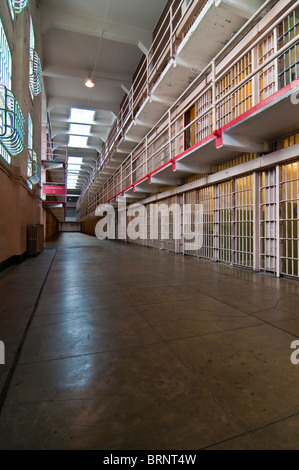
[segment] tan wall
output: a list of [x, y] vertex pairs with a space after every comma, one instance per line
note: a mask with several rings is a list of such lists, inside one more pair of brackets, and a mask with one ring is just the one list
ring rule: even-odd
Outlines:
[[22, 180], [12, 177], [0, 167], [0, 196], [2, 203], [1, 207], [0, 228], [0, 263], [7, 260], [13, 256], [20, 256], [26, 252], [26, 237], [27, 225], [41, 223], [40, 218], [40, 214], [41, 202], [39, 198], [32, 195], [28, 192]]
[[90, 235], [95, 236], [95, 228], [97, 223], [99, 219], [97, 218], [81, 222], [81, 231], [82, 233]]
[[48, 240], [57, 234], [59, 230], [59, 225], [58, 221], [54, 215], [50, 212], [46, 210], [44, 210], [44, 236], [45, 240]]
[[28, 113], [30, 113], [33, 123], [33, 149], [40, 158], [41, 152], [41, 115], [42, 95], [36, 96], [32, 99], [30, 95], [29, 84], [29, 31], [30, 15], [32, 15], [35, 34], [35, 49], [40, 56], [41, 47], [39, 9], [35, 0], [29, 0], [28, 6], [12, 21], [9, 10], [7, 1], [0, 1], [0, 14], [11, 53], [12, 59], [12, 82], [11, 89], [21, 108], [24, 119], [24, 150], [18, 155], [12, 157], [11, 164], [6, 164], [0, 156], [0, 195], [2, 204], [0, 211], [0, 263], [4, 262], [13, 257], [17, 257], [26, 253], [27, 235], [27, 224], [43, 224], [42, 209], [42, 203], [40, 197], [40, 186], [36, 184], [31, 191], [27, 184], [28, 136]]
[[81, 224], [76, 222], [60, 222], [59, 225], [59, 231], [62, 232], [81, 232]]

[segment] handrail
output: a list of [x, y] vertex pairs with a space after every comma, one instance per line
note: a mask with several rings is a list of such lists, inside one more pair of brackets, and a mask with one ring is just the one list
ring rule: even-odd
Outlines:
[[[273, 54], [260, 65], [253, 68], [253, 63], [250, 73], [235, 85], [227, 92], [219, 97], [213, 91], [221, 80], [229, 70], [249, 52], [253, 50], [265, 37], [267, 37], [284, 18], [299, 5], [299, 1], [297, 1], [284, 14], [267, 28], [259, 36], [246, 50], [242, 52], [242, 56], [237, 56], [234, 62], [226, 68], [214, 76], [212, 72], [215, 71], [215, 58], [211, 61], [182, 94], [165, 114], [161, 118], [156, 125], [135, 148], [122, 164], [123, 167], [128, 164], [137, 148], [145, 144], [146, 140], [149, 140], [150, 144], [155, 141], [167, 130], [171, 136], [171, 130], [170, 123], [167, 122], [170, 115], [181, 102], [185, 99], [189, 92], [199, 86], [205, 79], [207, 83], [203, 90], [191, 101], [187, 103], [189, 107], [208, 92], [211, 92], [211, 105], [205, 108], [203, 114], [197, 117], [180, 131], [179, 135], [208, 115], [212, 116], [213, 126], [210, 125], [211, 134], [217, 127], [218, 119], [217, 119], [219, 107], [229, 96], [233, 96], [239, 90], [247, 83], [248, 83], [264, 69], [270, 64], [275, 62], [284, 52], [292, 47], [299, 39], [298, 35], [287, 44]], [[147, 166], [152, 159], [161, 152], [161, 147], [153, 154], [148, 155], [145, 162], [137, 167]], [[164, 150], [168, 145], [170, 150], [178, 137], [178, 134], [175, 134], [162, 146]], [[172, 126], [186, 111], [186, 107], [174, 118], [172, 118]], [[84, 193], [79, 200], [77, 207], [84, 209]], [[270, 3], [269, 0], [253, 16], [254, 19], [261, 13], [262, 9], [267, 7]], [[113, 173], [102, 188], [107, 184], [114, 184], [115, 173]], [[162, 127], [159, 135], [153, 140], [151, 136], [156, 132], [159, 127]], [[227, 51], [228, 43], [216, 57], [223, 56], [223, 51]], [[251, 18], [244, 26], [245, 29], [252, 20]], [[101, 167], [104, 168], [104, 160]], [[132, 175], [134, 171], [130, 170]], [[119, 171], [120, 166], [116, 171]], [[87, 204], [90, 205], [90, 200]], [[136, 174], [136, 167], [134, 170]]]
[[[129, 107], [127, 108], [124, 103], [120, 110], [116, 122], [121, 123], [119, 132], [123, 134], [123, 128], [129, 119], [133, 120], [134, 116], [133, 110], [134, 108], [134, 104], [138, 100], [134, 99], [134, 90], [140, 86], [140, 81], [138, 81], [138, 74], [137, 74], [129, 91], [128, 99], [129, 101]], [[146, 84], [143, 85], [143, 93], [147, 90], [146, 97], [150, 93], [149, 85], [153, 85], [153, 74], [150, 69], [152, 49], [153, 45], [152, 45], [145, 59], [147, 64], [146, 73]], [[169, 26], [164, 33], [162, 38], [167, 37], [167, 45], [170, 45], [174, 41], [176, 32], [180, 25], [179, 21], [175, 28], [171, 31], [171, 35], [166, 34], [169, 29]], [[103, 147], [103, 155], [101, 159], [102, 163], [98, 170], [101, 170], [104, 162], [108, 159], [110, 154], [106, 144]], [[94, 180], [90, 180], [85, 189], [82, 193], [79, 199], [81, 201]], [[186, 17], [186, 15], [196, 0], [191, 0], [186, 9], [181, 19]], [[160, 27], [156, 34], [156, 38], [162, 30], [168, 14], [167, 12]], [[177, 13], [181, 8], [185, 0], [181, 0], [175, 11]], [[174, 6], [175, 0], [172, 0], [169, 11], [172, 11]], [[206, 0], [201, 7], [202, 9], [209, 2], [213, 0]], [[123, 117], [125, 108], [126, 109], [125, 118]], [[139, 92], [138, 99], [141, 94], [141, 92]], [[132, 105], [130, 108], [130, 101], [131, 100]], [[157, 44], [161, 44], [162, 40]], [[109, 141], [109, 135], [107, 141]]]

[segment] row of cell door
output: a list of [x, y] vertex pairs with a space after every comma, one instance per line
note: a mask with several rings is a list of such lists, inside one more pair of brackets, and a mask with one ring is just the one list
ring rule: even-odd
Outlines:
[[[246, 175], [211, 186], [174, 196], [161, 201], [165, 206], [179, 207], [177, 213], [161, 214], [158, 224], [159, 228], [158, 236], [151, 240], [148, 222], [148, 235], [146, 240], [134, 242], [160, 249], [248, 268], [258, 271], [270, 272], [275, 274], [299, 277], [298, 205], [299, 193], [299, 161], [274, 167], [263, 172]], [[191, 242], [193, 233], [200, 233], [200, 245], [196, 242], [193, 247]], [[177, 227], [181, 238], [175, 236]], [[149, 222], [149, 205], [147, 208]]]
[[261, 270], [273, 272], [279, 275], [286, 275], [295, 277], [299, 277], [299, 256], [298, 251], [299, 247], [298, 234], [299, 221], [298, 216], [298, 206], [299, 194], [298, 190], [299, 174], [299, 161], [278, 166], [263, 173], [262, 172], [261, 191], [261, 203], [260, 244]]
[[[299, 226], [298, 211], [299, 187], [299, 162], [294, 162], [274, 167], [263, 172], [244, 176], [212, 186], [186, 193], [179, 196], [178, 201], [181, 207], [181, 238], [179, 242], [171, 241], [168, 246], [172, 251], [253, 269], [259, 271], [271, 272], [277, 275], [285, 275], [299, 277], [299, 251], [298, 230]], [[201, 247], [197, 249], [190, 248], [190, 244], [186, 245], [186, 238], [190, 241], [192, 233], [196, 230], [196, 220], [202, 222], [202, 232]], [[184, 208], [188, 203], [192, 208], [191, 223], [186, 224], [184, 214]], [[200, 205], [201, 217], [196, 216]], [[161, 246], [158, 241], [155, 246]]]

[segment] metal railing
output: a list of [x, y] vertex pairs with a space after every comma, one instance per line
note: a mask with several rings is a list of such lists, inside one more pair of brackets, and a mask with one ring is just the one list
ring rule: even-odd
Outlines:
[[[209, 136], [213, 137], [213, 132], [255, 106], [266, 98], [264, 81], [268, 71], [271, 70], [271, 81], [268, 77], [267, 87], [270, 95], [279, 90], [282, 86], [279, 76], [282, 71], [283, 63], [282, 58], [293, 49], [299, 52], [299, 34], [294, 35], [288, 43], [280, 47], [277, 40], [277, 29], [283, 20], [294, 11], [299, 17], [298, 0], [293, 6], [267, 28], [240, 55], [236, 48], [235, 59], [226, 66], [224, 59], [216, 66], [216, 58], [211, 62], [158, 122], [155, 126], [135, 148], [100, 189], [94, 197], [89, 197], [87, 201], [78, 201], [78, 220], [94, 210], [98, 205], [104, 203], [123, 192], [128, 188], [178, 155], [185, 150], [185, 143], [186, 133], [191, 130], [195, 137], [190, 146]], [[185, 120], [186, 112], [194, 107], [197, 116], [186, 125]], [[261, 46], [270, 35], [272, 39], [270, 51], [261, 51]], [[293, 79], [298, 78], [299, 64], [297, 58], [299, 54], [296, 52], [293, 66], [297, 72]], [[191, 88], [193, 92], [193, 99], [187, 98]], [[196, 96], [193, 90], [197, 90]]]
[[[160, 75], [171, 59], [173, 59], [176, 51], [183, 38], [185, 29], [182, 26], [189, 29], [195, 18], [188, 13], [199, 4], [198, 14], [206, 4], [213, 0], [208, 0], [200, 2], [197, 0], [190, 0], [187, 6], [185, 0], [173, 0], [160, 25], [155, 34], [153, 42], [148, 52], [139, 68], [129, 92], [124, 99], [114, 125], [109, 134], [107, 140], [103, 145], [94, 170], [91, 174], [88, 184], [81, 194], [80, 201], [82, 200], [92, 184], [107, 163], [125, 134], [128, 127], [133, 122], [136, 115], [141, 106], [150, 95], [151, 90], [157, 81]], [[184, 19], [184, 25], [181, 24]]]

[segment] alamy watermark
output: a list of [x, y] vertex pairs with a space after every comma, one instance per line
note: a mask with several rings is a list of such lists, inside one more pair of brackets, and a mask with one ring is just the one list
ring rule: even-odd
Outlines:
[[297, 91], [291, 94], [291, 100], [292, 104], [297, 105], [299, 104], [299, 92]]
[[133, 204], [127, 207], [125, 197], [119, 197], [117, 203], [117, 208], [109, 203], [97, 207], [95, 215], [101, 218], [97, 224], [95, 229], [95, 233], [98, 239], [114, 239], [125, 240], [128, 238], [132, 240], [144, 240], [148, 239], [155, 240], [180, 240], [184, 245], [185, 250], [195, 251], [203, 247], [203, 204], [175, 204], [168, 205], [164, 203], [152, 203], [146, 206], [138, 203]]
[[5, 363], [5, 346], [3, 342], [4, 341], [0, 341], [0, 365], [4, 365]]
[[295, 351], [291, 354], [290, 359], [292, 364], [294, 365], [298, 365], [299, 363], [299, 340], [293, 340], [290, 346], [291, 349], [295, 349]]

